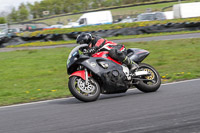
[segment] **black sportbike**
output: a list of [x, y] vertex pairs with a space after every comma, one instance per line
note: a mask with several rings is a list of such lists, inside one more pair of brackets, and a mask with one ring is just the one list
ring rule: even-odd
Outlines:
[[73, 96], [80, 100], [85, 102], [89, 102], [97, 100], [100, 94], [100, 93], [105, 94], [121, 93], [125, 93], [128, 89], [134, 86], [141, 91], [146, 93], [150, 92], [154, 92], [158, 90], [161, 84], [161, 79], [159, 73], [151, 66], [145, 63], [141, 63], [149, 54], [149, 52], [145, 50], [136, 48], [131, 48], [127, 50], [127, 56], [139, 65], [139, 68], [133, 73], [131, 73], [126, 65], [119, 62], [113, 59], [108, 55], [108, 51], [100, 51], [94, 54], [90, 55], [87, 50], [89, 46], [86, 44], [76, 46], [69, 55], [67, 62], [67, 71], [70, 76], [69, 77], [68, 87]]

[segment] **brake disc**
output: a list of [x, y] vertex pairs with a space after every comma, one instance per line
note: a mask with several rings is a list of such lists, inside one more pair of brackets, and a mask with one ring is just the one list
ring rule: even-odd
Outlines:
[[145, 76], [146, 79], [153, 80], [155, 77], [155, 75], [153, 71], [149, 69], [148, 70], [147, 68], [143, 70], [146, 71], [150, 73], [150, 76]]
[[87, 86], [85, 83], [86, 82], [81, 79], [79, 79], [78, 82], [78, 86], [81, 91], [85, 93], [90, 93], [94, 92], [95, 88], [96, 87], [88, 82]]

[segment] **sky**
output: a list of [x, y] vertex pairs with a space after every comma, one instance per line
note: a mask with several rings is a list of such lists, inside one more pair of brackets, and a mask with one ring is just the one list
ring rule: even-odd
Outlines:
[[13, 8], [11, 7], [16, 7], [17, 8], [22, 2], [26, 3], [27, 2], [34, 3], [36, 1], [42, 1], [40, 0], [0, 0], [0, 12], [4, 12], [5, 11], [6, 12], [11, 10]]

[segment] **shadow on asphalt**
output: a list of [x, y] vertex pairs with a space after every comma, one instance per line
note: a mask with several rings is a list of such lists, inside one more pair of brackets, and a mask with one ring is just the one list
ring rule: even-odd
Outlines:
[[93, 103], [99, 101], [107, 100], [112, 99], [123, 97], [136, 96], [145, 94], [145, 93], [138, 91], [134, 90], [130, 90], [132, 91], [129, 91], [125, 93], [109, 94], [101, 94], [98, 100], [93, 102], [84, 102], [80, 101], [77, 99], [73, 97], [65, 99], [58, 100], [56, 101], [52, 101], [48, 103], [50, 104], [58, 104], [62, 105], [73, 104], [78, 104]]
[[51, 104], [58, 104], [62, 105], [73, 104], [77, 104], [84, 103], [80, 101], [73, 97], [69, 98], [56, 101], [52, 101], [48, 103]]
[[134, 96], [141, 94], [145, 94], [141, 92], [136, 91], [138, 92], [134, 91], [130, 91], [132, 92], [121, 93], [115, 94], [104, 94], [100, 96], [98, 100], [105, 100], [110, 99], [123, 97]]

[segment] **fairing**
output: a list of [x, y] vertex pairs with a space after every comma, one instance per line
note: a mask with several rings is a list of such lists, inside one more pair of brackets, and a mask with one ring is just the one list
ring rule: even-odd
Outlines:
[[135, 62], [139, 63], [143, 61], [150, 53], [149, 51], [143, 49], [135, 48], [131, 48], [127, 50], [127, 54], [129, 58]]
[[99, 52], [92, 55], [92, 57], [94, 57], [105, 58], [114, 62], [118, 64], [122, 64], [119, 62], [118, 62], [110, 57], [108, 55], [109, 52], [107, 51], [101, 51], [103, 52]]
[[[70, 75], [70, 77], [75, 76], [81, 77], [84, 81], [85, 79], [86, 81], [85, 72], [84, 70], [79, 70], [81, 71], [76, 71]], [[88, 74], [88, 78], [89, 77], [92, 75]]]

